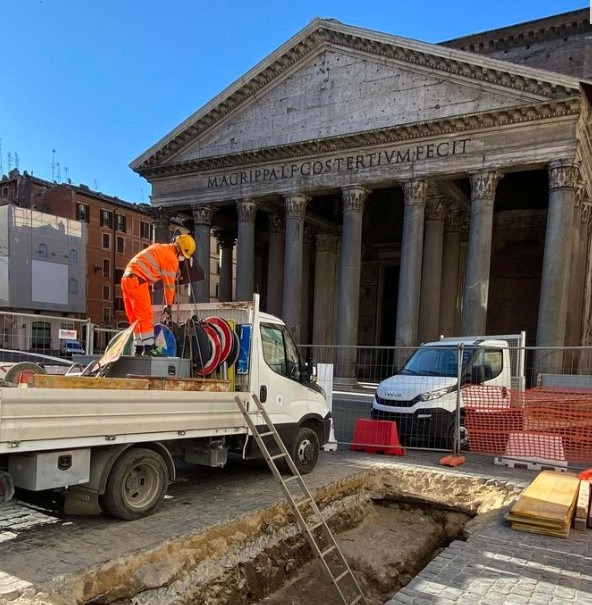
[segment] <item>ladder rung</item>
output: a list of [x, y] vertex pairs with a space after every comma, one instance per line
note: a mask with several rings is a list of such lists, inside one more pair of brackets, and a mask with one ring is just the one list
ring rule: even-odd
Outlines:
[[313, 501], [309, 498], [304, 498], [295, 504], [297, 505], [295, 506], [299, 507], [303, 504], [310, 504], [311, 501]]
[[270, 459], [273, 460], [285, 457], [287, 455], [283, 453], [273, 456], [271, 456]]
[[311, 532], [323, 526], [323, 522], [319, 522], [313, 525], [308, 528], [310, 532]]
[[284, 481], [284, 483], [288, 483], [293, 481], [298, 480], [298, 477], [294, 475], [291, 476], [286, 479], [282, 481]]
[[269, 432], [259, 433], [259, 437], [265, 437], [269, 436], [274, 435], [274, 431], [267, 431]]
[[338, 582], [345, 577], [349, 575], [349, 573], [346, 569], [345, 571], [335, 578], [334, 580], [336, 583]]
[[326, 556], [335, 550], [336, 550], [336, 546], [334, 545], [333, 545], [329, 547], [329, 548], [322, 552], [320, 556], [324, 558]]
[[362, 600], [362, 595], [358, 595], [349, 605], [354, 605]]

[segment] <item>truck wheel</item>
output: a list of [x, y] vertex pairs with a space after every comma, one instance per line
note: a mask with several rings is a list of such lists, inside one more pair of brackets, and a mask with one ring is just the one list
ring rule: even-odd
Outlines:
[[[296, 467], [301, 475], [310, 474], [316, 465], [320, 450], [320, 446], [317, 434], [313, 429], [306, 427], [300, 427], [297, 431], [295, 439], [289, 452]], [[289, 468], [287, 464], [282, 464], [282, 470], [289, 472]]]
[[168, 484], [168, 470], [165, 462], [159, 454], [151, 450], [143, 448], [133, 448], [125, 451], [115, 462], [108, 477], [105, 494], [101, 498], [101, 503], [105, 511], [115, 517], [126, 520], [138, 519], [153, 513], [162, 503]]
[[[469, 441], [469, 437], [467, 429], [465, 424], [465, 420], [464, 413], [461, 413], [459, 430], [460, 438], [459, 450], [464, 451], [468, 450]], [[455, 423], [454, 418], [449, 426], [448, 431], [445, 442], [445, 449], [450, 449], [451, 451], [454, 447], [455, 427]]]

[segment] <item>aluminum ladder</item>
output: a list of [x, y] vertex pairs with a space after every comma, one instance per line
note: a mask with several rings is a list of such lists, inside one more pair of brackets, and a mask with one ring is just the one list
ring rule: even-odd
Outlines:
[[[235, 400], [269, 467], [281, 487], [299, 525], [304, 532], [310, 546], [322, 564], [344, 605], [369, 605], [364, 595], [332, 533], [277, 431], [264, 407], [256, 395], [252, 393], [252, 398], [255, 404], [255, 409], [250, 411], [240, 397], [236, 395]], [[276, 460], [285, 461], [292, 475], [284, 479], [276, 464]], [[272, 437], [279, 452], [272, 455], [264, 441], [265, 437]], [[255, 416], [262, 416], [266, 427], [263, 432], [259, 432], [254, 421]], [[290, 489], [291, 484], [297, 486], [300, 492], [300, 497], [295, 498]], [[309, 507], [309, 514], [305, 516], [305, 509]], [[324, 543], [320, 540], [324, 536]]]

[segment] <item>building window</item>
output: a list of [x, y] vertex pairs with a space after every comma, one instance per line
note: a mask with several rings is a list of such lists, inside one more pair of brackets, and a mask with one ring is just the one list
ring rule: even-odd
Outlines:
[[110, 249], [110, 234], [104, 233], [102, 236], [102, 247], [105, 249]]
[[124, 243], [124, 238], [120, 237], [117, 237], [116, 239], [117, 253], [119, 253], [123, 254], [125, 250]]
[[47, 258], [48, 254], [48, 249], [46, 244], [42, 243], [39, 246], [38, 253], [39, 257], [43, 258]]
[[73, 264], [77, 264], [78, 262], [78, 253], [76, 249], [71, 249], [69, 255], [70, 262]]
[[124, 311], [124, 306], [122, 297], [116, 297], [115, 300], [115, 311]]
[[108, 285], [104, 285], [103, 288], [103, 300], [109, 300], [111, 299], [110, 292], [110, 286]]
[[142, 221], [140, 225], [140, 234], [141, 238], [146, 239], [150, 239], [150, 224], [147, 222]]
[[119, 268], [116, 268], [115, 273], [115, 279], [116, 283], [120, 283], [124, 273], [124, 270]]
[[116, 227], [117, 231], [124, 232], [125, 234], [126, 230], [126, 218], [125, 216], [120, 214], [116, 214]]
[[31, 328], [31, 350], [36, 351], [49, 351], [51, 343], [51, 327], [49, 322], [37, 321], [33, 321]]
[[110, 308], [103, 308], [103, 322], [106, 323], [110, 323], [111, 319], [111, 313]]
[[104, 259], [103, 262], [103, 277], [110, 277], [110, 262], [108, 259]]
[[77, 203], [76, 206], [76, 216], [78, 221], [89, 223], [90, 217], [90, 213], [89, 206], [85, 204]]
[[113, 213], [107, 210], [103, 209], [101, 209], [100, 220], [100, 225], [103, 227], [112, 228], [113, 224]]
[[78, 283], [77, 279], [73, 278], [70, 278], [68, 284], [68, 290], [69, 294], [78, 294]]
[[2, 189], [2, 197], [4, 198], [8, 198], [9, 194], [9, 187], [7, 186], [3, 186]]

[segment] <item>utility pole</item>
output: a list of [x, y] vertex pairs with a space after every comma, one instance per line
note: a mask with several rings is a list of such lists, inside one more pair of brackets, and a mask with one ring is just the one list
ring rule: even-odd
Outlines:
[[55, 182], [55, 158], [56, 150], [54, 149], [52, 149], [52, 162], [51, 166], [52, 172], [52, 182]]

